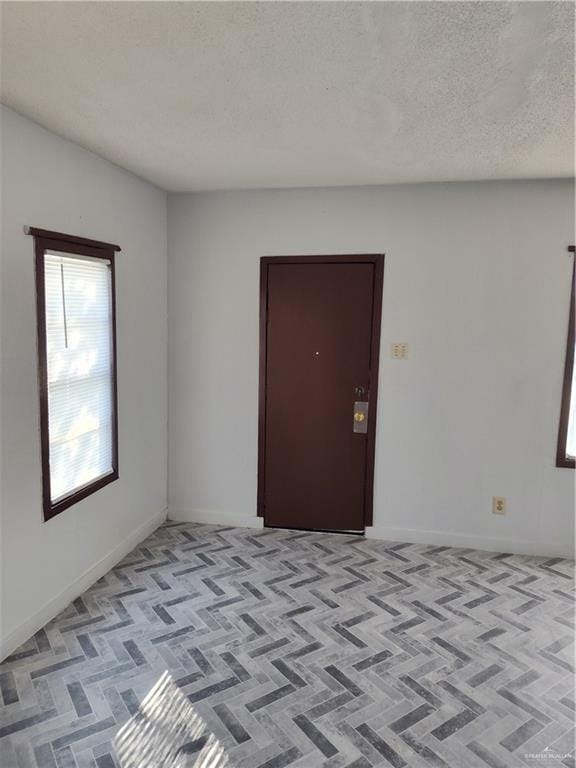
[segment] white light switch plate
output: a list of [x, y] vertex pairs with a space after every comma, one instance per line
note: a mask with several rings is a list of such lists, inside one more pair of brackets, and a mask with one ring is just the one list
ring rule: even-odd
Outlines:
[[408, 344], [405, 342], [394, 342], [391, 346], [391, 357], [395, 359], [407, 359], [408, 355]]

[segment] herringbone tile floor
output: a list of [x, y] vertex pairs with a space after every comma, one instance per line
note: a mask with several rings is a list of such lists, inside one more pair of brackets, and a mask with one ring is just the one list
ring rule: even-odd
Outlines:
[[572, 766], [574, 706], [571, 643], [573, 624], [573, 573], [568, 561], [376, 541], [334, 534], [227, 528], [167, 523], [1, 666], [0, 765], [4, 768], [283, 768], [368, 768], [372, 766], [449, 766], [453, 768], [507, 768], [539, 765]]

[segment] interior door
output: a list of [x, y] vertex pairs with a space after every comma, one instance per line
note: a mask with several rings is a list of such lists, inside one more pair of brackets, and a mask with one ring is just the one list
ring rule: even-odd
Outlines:
[[262, 259], [262, 303], [260, 433], [259, 511], [268, 526], [322, 530], [363, 531], [371, 516], [378, 355], [383, 257], [290, 257]]

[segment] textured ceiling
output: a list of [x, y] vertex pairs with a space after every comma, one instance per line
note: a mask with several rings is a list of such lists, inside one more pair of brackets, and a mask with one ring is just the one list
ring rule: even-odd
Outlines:
[[441, 180], [572, 176], [574, 171], [574, 5], [570, 2], [360, 2], [342, 3], [320, 2], [3, 2], [1, 100], [24, 115], [168, 190], [349, 185]]

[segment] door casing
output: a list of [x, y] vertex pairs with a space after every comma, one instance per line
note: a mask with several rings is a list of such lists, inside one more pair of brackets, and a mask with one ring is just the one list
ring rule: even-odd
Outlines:
[[260, 328], [258, 451], [258, 474], [257, 515], [264, 518], [265, 506], [266, 420], [266, 396], [268, 301], [268, 269], [271, 264], [298, 264], [369, 263], [374, 265], [374, 274], [370, 358], [370, 417], [368, 425], [366, 460], [364, 506], [364, 526], [373, 525], [373, 496], [378, 383], [384, 264], [385, 254], [359, 254], [345, 255], [334, 255], [288, 256], [268, 256], [260, 258]]

